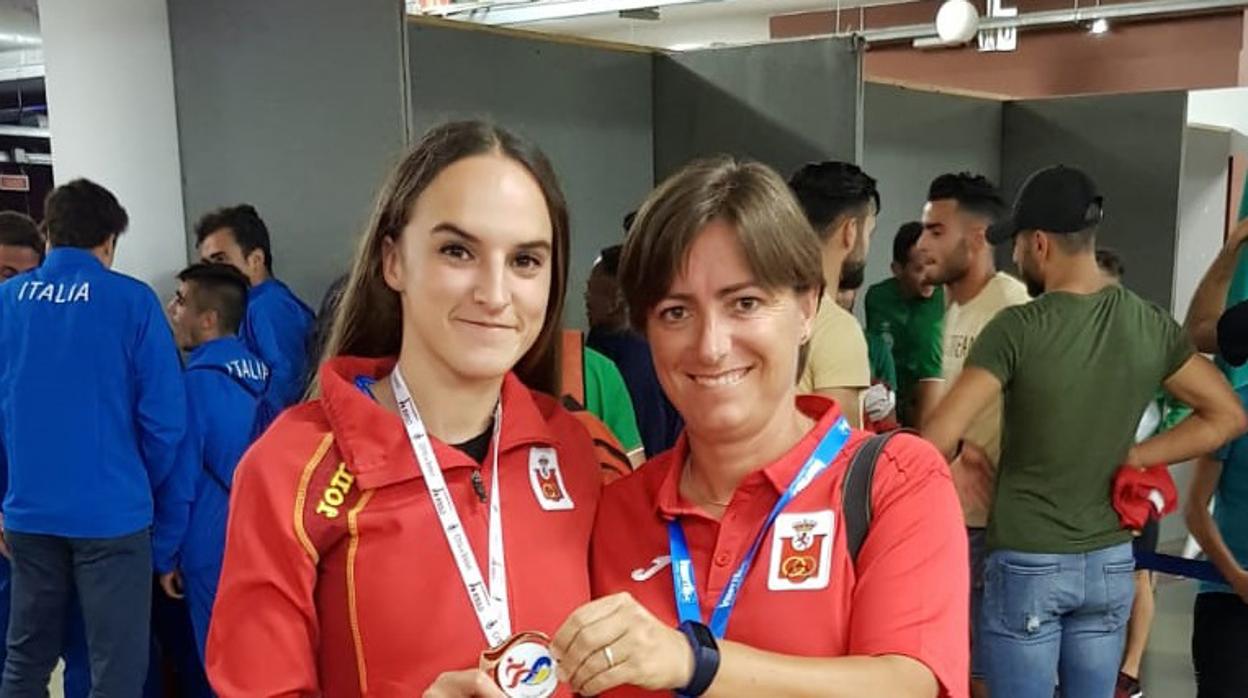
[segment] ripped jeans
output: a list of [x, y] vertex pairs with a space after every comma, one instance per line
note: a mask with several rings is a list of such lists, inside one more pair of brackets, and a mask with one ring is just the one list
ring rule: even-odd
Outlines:
[[1040, 554], [1003, 550], [991, 551], [986, 562], [981, 641], [983, 646], [989, 694], [1014, 698], [1053, 698], [1055, 685], [1060, 681], [1063, 698], [1105, 698], [1112, 697], [1121, 661], [1127, 625], [1134, 594], [1134, 559], [1130, 542], [1079, 554]]

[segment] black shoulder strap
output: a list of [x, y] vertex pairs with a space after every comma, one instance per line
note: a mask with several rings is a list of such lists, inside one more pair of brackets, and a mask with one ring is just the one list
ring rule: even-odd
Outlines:
[[872, 485], [878, 459], [884, 448], [890, 439], [900, 433], [906, 433], [907, 430], [896, 430], [875, 435], [862, 442], [849, 463], [843, 483], [841, 511], [846, 533], [847, 547], [852, 563], [856, 564], [857, 558], [870, 528], [872, 515], [871, 504]]

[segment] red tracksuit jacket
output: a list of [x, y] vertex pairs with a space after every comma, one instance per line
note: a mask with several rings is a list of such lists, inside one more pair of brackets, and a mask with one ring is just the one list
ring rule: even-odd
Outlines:
[[[243, 458], [233, 484], [224, 565], [207, 647], [207, 667], [212, 685], [222, 698], [270, 696], [417, 696], [443, 672], [475, 667], [486, 643], [445, 539], [400, 419], [355, 387], [356, 377], [387, 377], [395, 360], [341, 358], [330, 361], [321, 371], [322, 397], [285, 412]], [[530, 391], [510, 374], [503, 384], [499, 471], [510, 606], [513, 631], [538, 630], [552, 635], [572, 611], [589, 600], [588, 545], [601, 488], [598, 462], [585, 429], [550, 397]], [[488, 493], [492, 470], [434, 439], [435, 452], [483, 573], [487, 569], [488, 505], [479, 498], [470, 478], [478, 468]], [[558, 476], [542, 465], [539, 478], [534, 449], [554, 448]]]

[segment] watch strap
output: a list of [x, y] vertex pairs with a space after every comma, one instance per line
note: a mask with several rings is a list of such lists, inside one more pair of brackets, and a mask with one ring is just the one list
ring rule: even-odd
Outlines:
[[706, 625], [693, 621], [684, 621], [679, 628], [690, 644], [694, 659], [694, 671], [688, 684], [677, 692], [682, 696], [693, 698], [702, 695], [710, 686], [717, 674], [720, 662], [720, 654], [714, 635]]

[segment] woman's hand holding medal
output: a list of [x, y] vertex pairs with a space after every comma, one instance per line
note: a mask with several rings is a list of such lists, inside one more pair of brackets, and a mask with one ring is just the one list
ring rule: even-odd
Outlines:
[[684, 634], [660, 621], [625, 591], [591, 602], [573, 613], [553, 638], [552, 651], [557, 661], [560, 681], [567, 682], [575, 692], [584, 695], [596, 695], [621, 685], [631, 685], [651, 690], [675, 690], [686, 686], [690, 680], [694, 666], [692, 650]]

